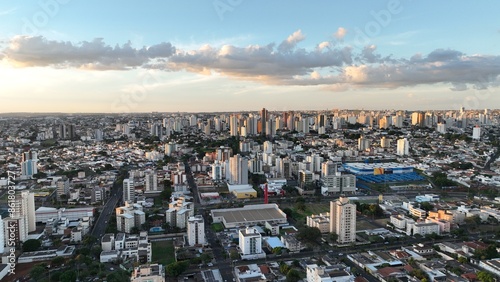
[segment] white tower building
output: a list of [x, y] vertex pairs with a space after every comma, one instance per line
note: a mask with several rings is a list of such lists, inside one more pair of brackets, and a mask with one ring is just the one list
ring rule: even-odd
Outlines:
[[200, 215], [195, 215], [197, 216], [190, 217], [188, 220], [187, 228], [188, 242], [190, 246], [200, 245], [204, 245], [206, 243], [205, 238], [204, 220], [202, 216]]
[[126, 178], [123, 182], [123, 201], [125, 202], [134, 203], [135, 199], [135, 193], [134, 180], [131, 178], [127, 179]]
[[356, 205], [349, 203], [349, 199], [346, 197], [341, 197], [336, 201], [330, 201], [330, 232], [335, 232], [338, 236], [337, 242], [342, 244], [355, 242], [356, 238]]
[[403, 138], [405, 139], [398, 139], [397, 144], [397, 155], [402, 156], [409, 155], [409, 143], [407, 139], [408, 138]]

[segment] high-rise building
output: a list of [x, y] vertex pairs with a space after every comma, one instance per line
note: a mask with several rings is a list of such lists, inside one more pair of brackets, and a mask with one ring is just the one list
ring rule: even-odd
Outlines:
[[473, 128], [473, 130], [472, 139], [475, 140], [480, 140], [481, 134], [481, 127], [477, 125]]
[[205, 231], [204, 226], [205, 226], [203, 217], [200, 215], [195, 215], [197, 216], [190, 217], [188, 220], [187, 228], [188, 242], [190, 246], [200, 245], [204, 245], [206, 243], [205, 238]]
[[32, 176], [38, 172], [37, 169], [37, 163], [38, 159], [37, 152], [31, 150], [22, 154], [21, 169], [21, 174], [22, 178], [32, 178]]
[[330, 201], [330, 232], [335, 233], [339, 236], [337, 240], [339, 244], [354, 243], [356, 239], [356, 205], [350, 203], [348, 197], [341, 197], [336, 201]]
[[239, 246], [243, 255], [255, 255], [263, 253], [262, 246], [262, 235], [258, 232], [256, 228], [252, 227], [246, 227], [248, 228], [239, 230]]
[[125, 206], [119, 207], [115, 209], [117, 225], [117, 229], [119, 232], [130, 233], [134, 227], [140, 228], [142, 224], [144, 224], [146, 220], [142, 205], [138, 204], [130, 204], [130, 202], [125, 202]]
[[131, 178], [123, 180], [123, 201], [125, 202], [134, 203], [135, 199], [135, 193], [134, 180]]
[[369, 140], [367, 140], [364, 136], [360, 136], [360, 138], [358, 138], [358, 150], [360, 151], [364, 151], [369, 148], [370, 144]]
[[288, 179], [292, 177], [292, 161], [287, 157], [288, 158], [284, 158], [281, 162], [281, 168], [280, 170], [282, 174], [281, 176]]
[[61, 200], [63, 196], [65, 197], [68, 195], [70, 187], [69, 180], [68, 178], [64, 177], [56, 181], [56, 188], [57, 186], [56, 195], [58, 200]]
[[390, 142], [391, 140], [387, 138], [384, 135], [381, 139], [381, 143], [380, 144], [381, 148], [389, 148], [390, 146]]
[[248, 184], [248, 160], [244, 157], [242, 157], [238, 154], [230, 158], [230, 176], [229, 183], [238, 185], [241, 184]]
[[238, 136], [238, 117], [235, 115], [231, 115], [230, 118], [230, 135], [233, 136]]
[[330, 175], [335, 175], [337, 171], [337, 164], [329, 160], [330, 161], [323, 162], [321, 165], [321, 176], [324, 177]]
[[147, 192], [151, 192], [158, 191], [158, 184], [157, 175], [155, 171], [150, 171], [146, 173], [145, 178], [145, 191]]
[[261, 111], [261, 118], [260, 122], [261, 132], [262, 135], [267, 135], [268, 133], [266, 132], [268, 116], [268, 112], [264, 107]]
[[409, 143], [407, 139], [408, 138], [403, 138], [405, 139], [398, 139], [397, 144], [397, 150], [396, 154], [400, 156], [410, 155], [409, 154]]
[[3, 254], [5, 249], [6, 242], [5, 241], [5, 237], [6, 239], [4, 232], [4, 224], [1, 215], [0, 216], [0, 254]]

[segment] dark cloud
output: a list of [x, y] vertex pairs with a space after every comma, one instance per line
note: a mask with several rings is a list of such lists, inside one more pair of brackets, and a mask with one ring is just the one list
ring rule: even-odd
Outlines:
[[86, 41], [76, 44], [70, 42], [56, 41], [51, 41], [39, 36], [34, 37], [26, 36], [17, 36], [11, 40], [8, 47], [3, 51], [8, 60], [20, 66], [44, 66], [67, 67], [79, 67], [101, 69], [124, 69], [138, 67], [146, 63], [152, 59], [171, 56], [175, 52], [175, 48], [169, 43], [162, 43], [148, 47], [144, 47], [139, 49], [132, 47], [130, 42], [122, 45], [113, 47], [106, 45], [102, 38], [97, 38], [92, 41]]

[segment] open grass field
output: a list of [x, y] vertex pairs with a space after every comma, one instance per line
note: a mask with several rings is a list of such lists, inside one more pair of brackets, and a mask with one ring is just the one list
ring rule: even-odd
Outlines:
[[175, 262], [175, 251], [173, 243], [173, 241], [168, 240], [170, 241], [158, 241], [152, 242], [152, 262], [155, 262], [163, 265], [167, 265], [171, 263]]

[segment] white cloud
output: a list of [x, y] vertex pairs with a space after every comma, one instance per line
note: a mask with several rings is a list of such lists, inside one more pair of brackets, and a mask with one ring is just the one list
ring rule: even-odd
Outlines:
[[341, 27], [340, 26], [334, 34], [334, 37], [338, 39], [338, 40], [342, 40], [345, 36], [347, 32], [347, 30], [345, 28]]
[[304, 40], [305, 36], [300, 29], [299, 29], [292, 34], [278, 46], [278, 50], [281, 52], [288, 52], [294, 49], [298, 43]]

